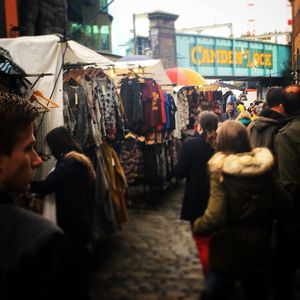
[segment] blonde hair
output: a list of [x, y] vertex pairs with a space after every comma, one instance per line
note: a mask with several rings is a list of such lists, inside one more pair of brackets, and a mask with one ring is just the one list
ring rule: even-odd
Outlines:
[[241, 111], [237, 117], [236, 119], [237, 121], [243, 119], [247, 119], [251, 120], [251, 114], [246, 110], [242, 111]]

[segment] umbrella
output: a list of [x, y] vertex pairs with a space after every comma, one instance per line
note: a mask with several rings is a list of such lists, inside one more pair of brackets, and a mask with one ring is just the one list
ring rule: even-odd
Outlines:
[[172, 82], [178, 84], [176, 85], [189, 86], [201, 86], [205, 84], [206, 83], [204, 77], [200, 75], [200, 74], [193, 70], [188, 68], [178, 68], [180, 67], [176, 68], [167, 69], [166, 72], [168, 76]]

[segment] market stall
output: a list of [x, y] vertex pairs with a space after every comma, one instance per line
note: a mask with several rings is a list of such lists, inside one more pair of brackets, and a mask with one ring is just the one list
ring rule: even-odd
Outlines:
[[[61, 36], [55, 35], [45, 35], [43, 36], [25, 36], [16, 38], [0, 39], [0, 46], [7, 50], [10, 54], [14, 62], [20, 66], [26, 74], [25, 77], [30, 83], [27, 93], [29, 97], [35, 91], [40, 91], [47, 98], [53, 100], [60, 106], [54, 109], [50, 109], [44, 116], [38, 138], [43, 141], [45, 134], [53, 128], [64, 124], [63, 117], [63, 77], [64, 65], [69, 64], [86, 64], [91, 63], [99, 67], [110, 65], [112, 62], [96, 52], [81, 45], [74, 41], [64, 41]], [[48, 172], [51, 166], [44, 164], [40, 171], [42, 176]], [[45, 149], [40, 149], [41, 154]], [[43, 142], [38, 145], [42, 146]]]
[[[29, 99], [33, 96], [38, 97], [40, 102], [33, 102], [37, 107], [42, 109], [40, 121], [37, 131], [37, 151], [44, 155], [46, 151], [44, 140], [45, 136], [52, 128], [64, 125], [71, 130], [79, 130], [80, 125], [87, 129], [92, 137], [88, 145], [82, 143], [82, 147], [89, 152], [90, 157], [93, 161], [97, 176], [95, 184], [95, 189], [91, 195], [94, 201], [90, 203], [91, 235], [91, 240], [97, 240], [108, 232], [121, 227], [121, 223], [126, 220], [125, 194], [125, 179], [117, 156], [112, 147], [104, 141], [97, 144], [94, 137], [97, 127], [93, 121], [94, 106], [89, 101], [98, 101], [99, 107], [108, 101], [106, 97], [112, 90], [107, 90], [107, 84], [110, 80], [113, 89], [113, 81], [102, 71], [103, 67], [111, 65], [112, 62], [96, 52], [73, 41], [67, 41], [56, 35], [24, 37], [9, 39], [0, 39], [0, 46], [10, 53], [12, 60], [24, 70], [23, 77], [29, 81], [28, 90], [24, 93]], [[45, 178], [48, 173], [54, 165], [53, 159], [43, 163], [36, 176], [37, 180]], [[99, 86], [97, 97], [88, 97], [94, 92], [93, 88], [87, 91], [86, 87], [97, 80], [105, 82], [105, 87]], [[68, 80], [70, 74], [80, 74], [76, 78], [78, 82]], [[80, 89], [83, 93], [71, 93], [67, 90], [69, 88]], [[83, 107], [86, 111], [87, 120], [81, 119]], [[71, 124], [66, 123], [66, 115], [72, 117]], [[111, 166], [112, 158], [116, 164]], [[105, 129], [100, 127], [99, 132]], [[91, 120], [95, 126], [91, 126]], [[79, 133], [73, 131], [72, 134]]]

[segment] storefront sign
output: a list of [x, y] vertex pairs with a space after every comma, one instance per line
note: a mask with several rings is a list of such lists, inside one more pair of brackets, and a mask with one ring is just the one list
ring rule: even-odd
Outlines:
[[217, 50], [199, 45], [195, 46], [192, 46], [190, 55], [192, 64], [197, 65], [213, 65], [217, 64], [224, 65], [235, 65], [243, 67], [259, 67], [257, 68], [265, 67], [272, 68], [273, 63], [272, 60], [272, 51], [263, 52], [259, 50], [251, 49], [251, 51], [240, 48], [233, 51], [229, 48], [225, 49], [217, 49]]
[[217, 37], [180, 33], [176, 33], [176, 50], [177, 66], [180, 67], [190, 68], [199, 73], [205, 77], [266, 77], [282, 77], [286, 69], [290, 65], [291, 51], [290, 46], [258, 41], [254, 41], [239, 39]]

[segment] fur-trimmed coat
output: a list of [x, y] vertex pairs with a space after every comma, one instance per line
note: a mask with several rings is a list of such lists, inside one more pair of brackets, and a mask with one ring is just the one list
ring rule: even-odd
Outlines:
[[292, 200], [285, 191], [275, 180], [273, 174], [274, 159], [270, 151], [266, 148], [255, 148], [252, 152], [227, 155], [221, 152], [216, 153], [208, 163], [211, 176], [211, 189], [208, 207], [203, 216], [194, 221], [194, 233], [200, 235], [211, 234], [212, 238], [210, 246], [209, 261], [210, 267], [219, 270], [234, 272], [262, 271], [268, 268], [271, 256], [270, 241], [270, 230], [274, 215], [289, 209], [292, 205]]
[[75, 248], [82, 249], [88, 241], [89, 235], [89, 225], [87, 211], [89, 203], [88, 202], [91, 190], [91, 182], [95, 177], [95, 172], [91, 162], [85, 155], [74, 151], [73, 150], [57, 161], [55, 168], [44, 181], [32, 181], [30, 187], [30, 191], [44, 196], [51, 193], [55, 193], [56, 203], [56, 215], [58, 225], [63, 229]]

